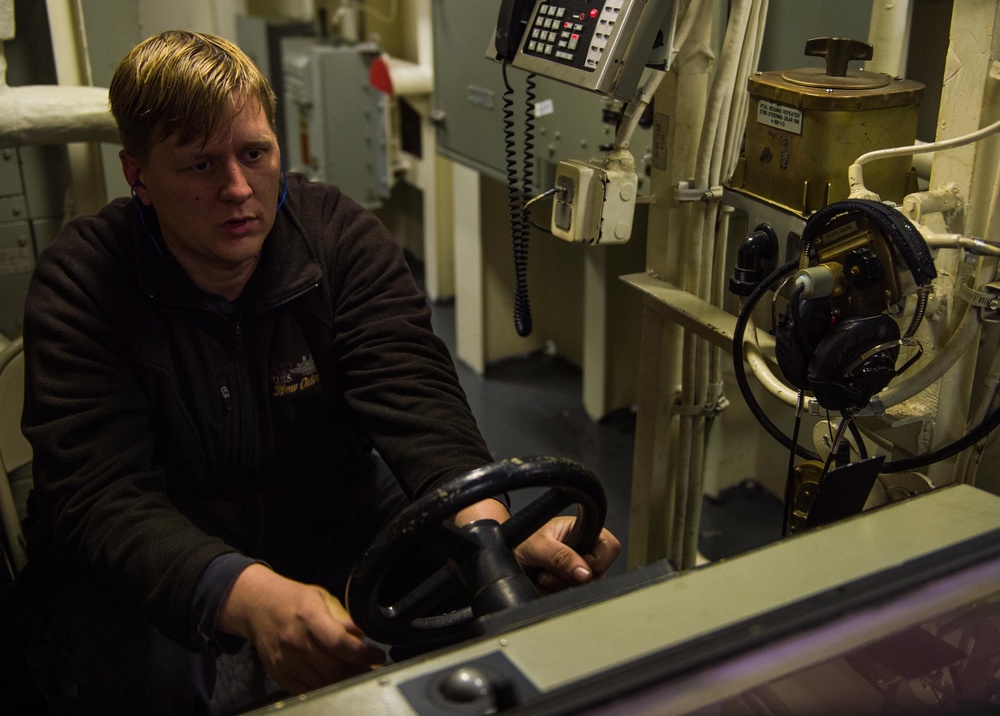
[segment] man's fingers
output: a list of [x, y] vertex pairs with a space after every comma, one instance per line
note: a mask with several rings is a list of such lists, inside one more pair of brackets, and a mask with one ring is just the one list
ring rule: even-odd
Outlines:
[[386, 659], [386, 655], [382, 650], [366, 641], [361, 637], [343, 630], [338, 632], [324, 632], [313, 635], [319, 650], [335, 660], [366, 670], [384, 663]]
[[342, 652], [345, 661], [362, 668], [367, 669], [384, 664], [386, 660], [386, 656], [385, 652], [373, 645], [357, 637], [352, 636], [348, 639], [345, 639], [346, 652]]
[[602, 576], [619, 555], [621, 551], [621, 545], [619, 540], [611, 533], [604, 528], [596, 544], [589, 554], [584, 556], [587, 562], [596, 577]]
[[570, 583], [577, 583], [589, 581], [592, 576], [592, 570], [583, 557], [572, 548], [562, 543], [552, 540], [550, 558], [547, 569], [563, 581]]
[[364, 640], [364, 633], [353, 621], [347, 611], [339, 601], [328, 593], [324, 593], [325, 604], [335, 624], [339, 625], [343, 631], [331, 630], [325, 634], [318, 635], [319, 645], [325, 652], [363, 669], [368, 669], [385, 663], [386, 655], [382, 650]]
[[385, 656], [381, 650], [370, 646], [350, 635], [338, 640], [330, 640], [314, 635], [309, 646], [304, 647], [297, 658], [276, 664], [272, 675], [279, 684], [291, 693], [302, 693], [360, 674], [368, 672], [384, 662]]
[[545, 591], [555, 591], [589, 581], [593, 578], [593, 570], [586, 560], [572, 548], [545, 533], [537, 533], [518, 550], [523, 563], [536, 567], [539, 571], [534, 578], [537, 585]]

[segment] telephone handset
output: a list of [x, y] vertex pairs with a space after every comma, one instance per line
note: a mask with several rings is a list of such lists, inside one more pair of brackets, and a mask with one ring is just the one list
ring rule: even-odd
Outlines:
[[495, 53], [495, 59], [502, 61], [512, 61], [518, 49], [533, 8], [533, 0], [503, 0], [499, 11], [494, 41]]
[[[541, 196], [528, 200], [532, 193], [535, 73], [622, 101], [628, 106], [644, 108], [653, 94], [648, 84], [637, 94], [640, 79], [648, 64], [665, 71], [673, 38], [677, 0], [502, 0], [493, 39], [486, 56], [501, 62], [505, 88], [503, 113], [509, 206], [515, 270], [514, 320], [518, 335], [528, 336], [532, 329], [527, 284], [527, 253], [531, 222], [526, 209]], [[630, 238], [637, 183], [634, 159], [627, 149], [632, 123], [627, 121], [616, 136], [615, 145], [602, 165], [569, 161], [559, 162], [556, 188], [544, 194], [559, 193], [551, 224], [552, 234], [567, 241], [591, 243], [623, 243]], [[519, 178], [517, 151], [514, 136], [513, 90], [507, 78], [507, 65], [527, 71], [522, 172]]]
[[507, 62], [515, 67], [627, 102], [633, 99], [641, 76], [659, 36], [664, 38], [671, 33], [676, 9], [676, 0], [502, 0], [493, 41], [486, 54], [493, 59]]

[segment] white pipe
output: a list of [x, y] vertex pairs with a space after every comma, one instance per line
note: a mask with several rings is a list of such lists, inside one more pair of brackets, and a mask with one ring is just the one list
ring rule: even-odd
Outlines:
[[873, 58], [865, 66], [868, 71], [887, 74], [893, 77], [904, 77], [907, 64], [912, 15], [912, 0], [873, 0], [868, 41], [873, 47]]
[[361, 22], [360, 18], [361, 8], [357, 5], [356, 0], [342, 0], [340, 6], [329, 19], [330, 28], [336, 30], [336, 36], [345, 43], [353, 45], [361, 41]]
[[431, 68], [402, 59], [384, 54], [375, 61], [383, 62], [391, 83], [391, 95], [396, 96], [413, 96], [430, 94], [433, 89], [433, 73]]
[[[73, 67], [66, 56], [59, 63], [60, 86], [41, 85], [14, 87], [7, 86], [5, 76], [6, 62], [0, 41], [0, 147], [98, 141], [118, 143], [118, 132], [108, 108], [108, 95], [106, 89], [76, 85], [88, 68]], [[0, 39], [12, 39], [15, 30], [13, 8], [8, 0], [0, 0]], [[73, 43], [60, 37], [59, 47]], [[67, 23], [52, 21], [52, 25], [60, 27]]]
[[[957, 439], [968, 429], [968, 404], [971, 398], [974, 367], [982, 325], [980, 311], [972, 310], [967, 303], [963, 305], [964, 315], [960, 329], [969, 335], [968, 350], [964, 352], [957, 352], [950, 341], [946, 348], [954, 357], [954, 365], [958, 368], [947, 375], [941, 386], [942, 395], [935, 416], [942, 428], [940, 439], [945, 442]], [[990, 200], [983, 232], [985, 237], [993, 238], [1000, 236], [1000, 165], [996, 166], [992, 181], [993, 192]], [[993, 255], [979, 259], [972, 287], [978, 291], [997, 277], [998, 258]], [[943, 464], [932, 465], [928, 473], [931, 478], [959, 480], [974, 479], [975, 473], [961, 472], [964, 460], [957, 459], [949, 470]]]
[[[885, 406], [896, 405], [915, 396], [932, 385], [972, 348], [972, 344], [976, 341], [981, 325], [978, 314], [969, 308], [968, 304], [964, 304], [962, 318], [956, 330], [935, 354], [917, 373], [882, 392], [879, 397]], [[979, 289], [996, 278], [997, 261], [991, 258], [981, 260], [974, 287]]]
[[[707, 188], [720, 184], [723, 159], [727, 151], [726, 141], [734, 95], [744, 89], [737, 80], [745, 59], [746, 41], [750, 19], [759, 0], [739, 0], [732, 4], [719, 62], [709, 97], [694, 178], [696, 186]], [[679, 542], [681, 565], [694, 565], [696, 558], [704, 477], [706, 416], [701, 413], [680, 415], [680, 451], [687, 468], [679, 474], [682, 485], [678, 495], [678, 519], [674, 533]], [[715, 268], [717, 201], [694, 207], [691, 234], [693, 241], [688, 253], [690, 281], [685, 281], [687, 291], [701, 298], [711, 301]], [[685, 332], [683, 351], [682, 405], [701, 406], [706, 405], [713, 368], [713, 352], [703, 339]]]
[[932, 233], [923, 235], [927, 246], [932, 249], [962, 249], [971, 254], [996, 257], [1000, 257], [1000, 244], [984, 241], [980, 239], [967, 237], [957, 234], [940, 234]]
[[108, 107], [108, 94], [106, 89], [93, 87], [45, 86], [8, 87], [0, 85], [0, 147], [97, 141], [117, 144], [119, 140], [117, 129]]
[[723, 117], [727, 117], [731, 105], [735, 80], [739, 67], [739, 61], [746, 33], [748, 19], [753, 0], [737, 0], [731, 5], [729, 22], [720, 54], [720, 58], [710, 96], [702, 138], [701, 155], [694, 179], [696, 187], [710, 187], [713, 179], [717, 184], [721, 165], [721, 158], [717, 158], [720, 130]]
[[878, 196], [866, 188], [864, 184], [862, 167], [866, 164], [876, 160], [901, 156], [920, 154], [958, 147], [978, 141], [1000, 131], [1000, 120], [969, 134], [938, 142], [871, 151], [861, 156], [848, 168], [848, 177], [851, 190], [850, 199], [871, 199], [878, 200]]
[[[961, 357], [970, 349], [979, 332], [980, 322], [977, 314], [964, 304], [962, 316], [958, 326], [942, 347], [917, 373], [883, 391], [878, 397], [883, 406], [890, 407], [910, 399], [932, 385]], [[753, 342], [746, 341], [744, 347], [748, 364], [753, 374], [766, 390], [782, 402], [790, 406], [796, 406], [798, 395], [775, 376], [761, 353], [755, 331], [752, 331]], [[980, 288], [994, 279], [996, 275], [996, 261], [984, 260], [983, 269], [977, 273], [976, 288]]]
[[635, 129], [638, 125], [646, 108], [652, 100], [666, 72], [654, 69], [650, 73], [645, 82], [637, 91], [636, 96], [625, 108], [625, 116], [626, 120], [619, 129], [616, 135], [615, 147], [625, 150], [629, 148], [630, 141]]
[[[882, 395], [887, 405], [894, 405], [912, 397], [929, 386], [948, 371], [955, 362], [964, 357], [967, 351], [973, 350], [973, 342], [978, 338], [981, 325], [979, 314], [963, 302], [961, 321], [955, 332], [935, 355], [916, 375], [889, 388]], [[983, 234], [988, 237], [1000, 237], [1000, 165], [998, 165], [993, 180], [994, 189]], [[979, 259], [972, 287], [977, 291], [996, 279], [998, 259], [995, 254]], [[1000, 126], [999, 122], [987, 128]], [[964, 140], [973, 135], [958, 138]]]
[[722, 161], [721, 176], [727, 179], [731, 178], [739, 159], [746, 124], [749, 93], [742, 84], [758, 67], [769, 4], [767, 0], [761, 0], [754, 4], [745, 37], [742, 58], [737, 78], [741, 85], [734, 88], [734, 99], [729, 122], [729, 129], [726, 139], [727, 149]]
[[0, 42], [15, 38], [15, 20], [13, 0], [0, 0]]
[[756, 327], [751, 319], [748, 323], [747, 330], [752, 339], [744, 342], [744, 354], [752, 373], [758, 382], [772, 395], [782, 402], [792, 407], [797, 407], [798, 393], [790, 388], [783, 382], [775, 376], [764, 357], [760, 347]]
[[[394, 96], [411, 96], [430, 95], [433, 90], [433, 33], [429, 0], [417, 0], [415, 4], [407, 5], [416, 15], [408, 18], [408, 25], [415, 25], [416, 48], [415, 46], [416, 62], [384, 54], [375, 61], [382, 63], [389, 79], [389, 93]], [[366, 6], [364, 8], [369, 14], [386, 22], [392, 21], [398, 11], [394, 1], [388, 17], [375, 12]]]
[[700, 9], [705, 0], [692, 0], [686, 10], [680, 25], [675, 33], [671, 57], [669, 58], [668, 67], [673, 67], [673, 63], [680, 50], [687, 40], [696, 22], [700, 15]]
[[[698, 0], [688, 6], [682, 24], [683, 43], [677, 45], [678, 52], [671, 66], [677, 77], [677, 107], [692, 113], [691, 119], [680, 119], [676, 124], [674, 143], [678, 150], [675, 160], [683, 166], [696, 166], [701, 132], [693, 117], [706, 117], [707, 95], [705, 91], [706, 80], [714, 54], [710, 44], [714, 8], [712, 3]], [[642, 563], [654, 558], [669, 557], [680, 569], [694, 565], [683, 564], [683, 539], [690, 469], [690, 435], [681, 436], [683, 421], [678, 421], [676, 448], [664, 462], [662, 500], [655, 522], [646, 515], [642, 520], [647, 525], [636, 524], [637, 541], [645, 546], [655, 538], [659, 543], [647, 548]], [[686, 267], [692, 245], [691, 217], [693, 206], [674, 203], [670, 211], [670, 238], [679, 248], [680, 258], [677, 264]], [[641, 484], [633, 488], [633, 495], [648, 491], [651, 498], [657, 492], [655, 484], [647, 486]], [[678, 285], [684, 282], [687, 271], [670, 268], [668, 272], [677, 274]], [[686, 362], [682, 358], [679, 366], [669, 366], [672, 370], [678, 367], [680, 376], [684, 376]], [[673, 444], [672, 436], [661, 436], [665, 444]], [[665, 515], [667, 523], [661, 528], [656, 525]], [[660, 264], [660, 257], [650, 256], [655, 266]], [[646, 535], [637, 532], [640, 526], [647, 526]], [[650, 475], [651, 482], [660, 479], [660, 475]]]
[[[923, 216], [929, 214], [942, 214], [956, 211], [962, 207], [962, 202], [957, 185], [952, 182], [942, 188], [909, 194], [903, 198], [901, 211], [913, 222], [918, 223], [923, 221]], [[921, 228], [921, 233], [925, 232]]]

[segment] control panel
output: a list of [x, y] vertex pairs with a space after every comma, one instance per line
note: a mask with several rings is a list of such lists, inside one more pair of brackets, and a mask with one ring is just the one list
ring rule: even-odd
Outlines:
[[[661, 47], [665, 40], [662, 33], [666, 26], [672, 28], [675, 12], [675, 0], [538, 0], [533, 3], [524, 3], [501, 13], [504, 18], [498, 28], [499, 42], [492, 43], [487, 55], [499, 59], [510, 59], [511, 64], [518, 68], [625, 101], [632, 99], [642, 73], [658, 40]], [[517, 52], [511, 52], [516, 41]]]
[[572, 3], [557, 0], [540, 6], [529, 30], [524, 50], [527, 54], [551, 58], [578, 68], [593, 71], [598, 68], [612, 31], [621, 12], [623, 0], [607, 0], [603, 8], [592, 7], [588, 10], [566, 7]]

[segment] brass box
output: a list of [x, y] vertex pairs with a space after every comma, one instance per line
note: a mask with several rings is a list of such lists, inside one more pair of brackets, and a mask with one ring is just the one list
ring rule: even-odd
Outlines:
[[[748, 80], [750, 99], [744, 150], [729, 187], [772, 203], [804, 217], [829, 204], [849, 197], [847, 169], [858, 157], [870, 151], [912, 145], [915, 141], [919, 105], [924, 89], [921, 83], [853, 69], [845, 77], [831, 77], [817, 67], [798, 70], [757, 73]], [[916, 188], [909, 155], [865, 164], [865, 185], [885, 200], [899, 201]]]

